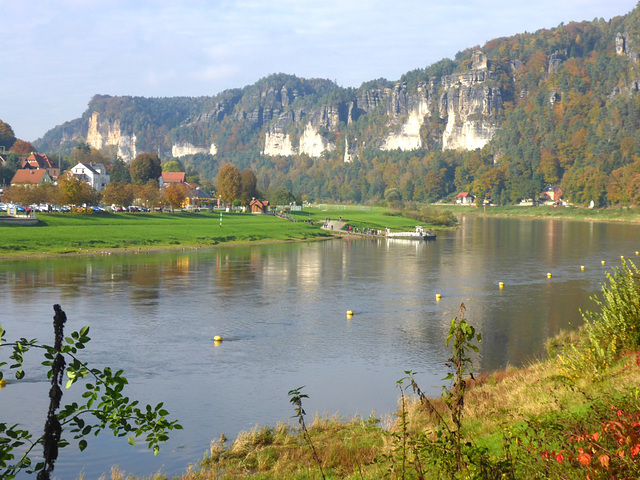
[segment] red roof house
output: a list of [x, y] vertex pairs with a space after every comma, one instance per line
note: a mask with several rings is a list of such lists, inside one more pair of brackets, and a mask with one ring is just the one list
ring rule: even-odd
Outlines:
[[250, 205], [251, 213], [255, 213], [259, 214], [266, 213], [269, 211], [269, 202], [265, 200], [257, 200], [255, 199], [250, 202]]
[[57, 179], [59, 175], [59, 168], [55, 167], [53, 163], [46, 154], [41, 154], [33, 152], [21, 161], [21, 169], [27, 169], [46, 170], [49, 175], [52, 179]]
[[10, 183], [12, 186], [17, 185], [38, 185], [44, 183], [53, 183], [51, 176], [43, 169], [20, 169], [16, 171], [16, 172]]
[[474, 203], [475, 199], [475, 197], [468, 192], [459, 192], [461, 193], [457, 194], [455, 202], [458, 204], [470, 204]]
[[186, 172], [162, 172], [162, 175], [159, 180], [160, 188], [164, 188], [172, 184], [182, 183], [182, 184], [186, 183]]

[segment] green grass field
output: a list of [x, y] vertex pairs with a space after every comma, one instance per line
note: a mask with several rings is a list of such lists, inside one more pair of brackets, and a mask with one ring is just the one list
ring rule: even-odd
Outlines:
[[164, 249], [184, 247], [205, 247], [225, 243], [241, 243], [267, 241], [277, 242], [325, 237], [330, 235], [318, 227], [302, 222], [292, 222], [278, 217], [235, 213], [223, 213], [221, 227], [219, 213], [181, 213], [171, 214], [142, 213], [126, 214], [38, 214], [38, 226], [10, 226], [0, 224], [0, 256], [41, 255], [69, 254], [143, 248]]
[[0, 257], [5, 257], [97, 253], [109, 251], [128, 251], [140, 249], [167, 249], [193, 247], [209, 247], [221, 244], [259, 242], [278, 242], [331, 237], [330, 233], [320, 229], [326, 217], [336, 220], [341, 216], [353, 227], [384, 230], [387, 226], [393, 230], [411, 229], [421, 222], [392, 213], [382, 208], [353, 207], [349, 208], [310, 208], [300, 212], [292, 212], [290, 216], [295, 222], [273, 216], [236, 213], [222, 213], [222, 226], [220, 226], [220, 213], [162, 213], [48, 214], [38, 213], [38, 226], [13, 226], [0, 224]]

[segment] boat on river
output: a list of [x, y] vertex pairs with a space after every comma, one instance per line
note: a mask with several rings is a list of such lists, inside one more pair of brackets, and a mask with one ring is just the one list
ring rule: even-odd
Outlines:
[[434, 231], [429, 229], [425, 229], [421, 226], [416, 226], [414, 231], [397, 232], [393, 232], [387, 231], [386, 235], [388, 239], [389, 238], [397, 239], [416, 240], [436, 240], [436, 235]]

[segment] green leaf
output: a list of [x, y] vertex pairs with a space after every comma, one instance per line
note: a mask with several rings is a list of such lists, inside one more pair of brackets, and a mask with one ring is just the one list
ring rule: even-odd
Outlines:
[[128, 437], [128, 443], [133, 446], [135, 446], [135, 439], [132, 437]]
[[79, 447], [80, 451], [84, 451], [87, 446], [87, 441], [83, 439], [79, 443]]

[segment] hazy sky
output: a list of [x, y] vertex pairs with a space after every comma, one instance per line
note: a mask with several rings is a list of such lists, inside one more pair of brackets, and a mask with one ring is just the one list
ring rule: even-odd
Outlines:
[[246, 86], [272, 73], [285, 73], [307, 78], [329, 78], [340, 85], [356, 87], [366, 81], [381, 77], [396, 81], [404, 72], [425, 66], [496, 37], [553, 27], [563, 23], [624, 15], [634, 8], [638, 0], [313, 0], [244, 0], [238, 1], [216, 0], [0, 0], [1, 37], [0, 58], [0, 119], [10, 124], [18, 138], [33, 141], [58, 124], [80, 117], [94, 94], [158, 97], [214, 95], [226, 89]]

